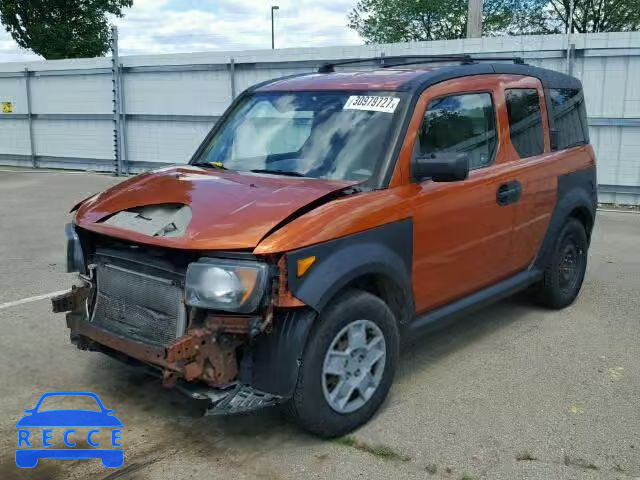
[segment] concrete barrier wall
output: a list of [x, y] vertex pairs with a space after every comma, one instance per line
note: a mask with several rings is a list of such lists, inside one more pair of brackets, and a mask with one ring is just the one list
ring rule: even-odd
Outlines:
[[[290, 74], [314, 71], [322, 61], [397, 55], [460, 53], [503, 56], [521, 56], [531, 64], [571, 73], [582, 80], [585, 90], [592, 142], [598, 154], [601, 201], [609, 203], [640, 204], [640, 32], [574, 35], [570, 42], [575, 46], [569, 62], [566, 58], [567, 39], [562, 35], [506, 37], [382, 45], [161, 55], [120, 57], [115, 73], [110, 58], [67, 60], [0, 64], [0, 102], [11, 102], [12, 112], [0, 114], [0, 164], [81, 169], [120, 172], [136, 172], [166, 163], [185, 163], [206, 134], [235, 96], [244, 89], [258, 82]], [[118, 114], [114, 115], [114, 98], [118, 100]]]

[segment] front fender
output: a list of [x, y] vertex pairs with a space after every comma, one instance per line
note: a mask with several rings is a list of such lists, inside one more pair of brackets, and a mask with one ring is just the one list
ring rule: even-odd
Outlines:
[[[413, 244], [413, 220], [407, 219], [330, 241], [286, 253], [288, 289], [311, 308], [298, 308], [276, 312], [272, 333], [259, 336], [248, 350], [240, 369], [240, 380], [259, 390], [286, 398], [291, 396], [295, 387], [305, 346], [318, 313], [346, 286], [353, 281], [366, 275], [382, 275], [396, 287], [398, 297], [402, 296], [405, 305], [413, 308], [413, 298], [411, 286], [411, 275]], [[315, 255], [316, 261], [303, 277], [297, 277], [297, 260]]]
[[240, 368], [240, 381], [261, 391], [289, 399], [293, 393], [298, 377], [299, 368], [302, 363], [302, 358], [309, 334], [317, 315], [313, 310], [306, 308], [297, 308], [278, 312], [274, 315], [272, 332], [258, 336], [247, 351]]
[[[318, 312], [322, 311], [329, 301], [351, 282], [366, 275], [382, 275], [393, 283], [402, 293], [406, 302], [413, 302], [411, 277], [413, 245], [413, 223], [411, 219], [405, 219], [351, 235], [297, 250], [287, 253], [288, 289], [298, 298]], [[316, 256], [315, 264], [301, 277], [297, 277], [297, 261], [311, 256]]]

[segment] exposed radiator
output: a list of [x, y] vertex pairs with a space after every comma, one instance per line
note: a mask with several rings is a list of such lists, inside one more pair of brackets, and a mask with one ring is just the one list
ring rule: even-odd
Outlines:
[[92, 321], [96, 325], [123, 336], [148, 343], [166, 345], [182, 335], [186, 324], [186, 313], [183, 301], [183, 291], [169, 279], [152, 276], [112, 264], [99, 262], [96, 269], [97, 292]]

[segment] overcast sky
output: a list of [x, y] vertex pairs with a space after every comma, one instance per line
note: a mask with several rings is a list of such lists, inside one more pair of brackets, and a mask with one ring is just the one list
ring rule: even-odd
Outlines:
[[[357, 44], [363, 43], [356, 33], [346, 27], [347, 14], [357, 0], [134, 0], [134, 7], [127, 10], [124, 18], [115, 20], [119, 28], [121, 55], [134, 54], [188, 52], [214, 50], [234, 50], [270, 48], [271, 37], [270, 22], [270, 6], [275, 4], [281, 7], [276, 13], [276, 48]], [[0, 62], [38, 59], [35, 55], [18, 47], [2, 27], [0, 34]]]

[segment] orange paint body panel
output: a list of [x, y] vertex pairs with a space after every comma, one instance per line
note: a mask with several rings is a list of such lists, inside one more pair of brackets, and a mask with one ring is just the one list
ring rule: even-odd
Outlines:
[[[217, 250], [252, 249], [275, 226], [294, 211], [323, 196], [354, 183], [245, 174], [186, 166], [165, 169], [132, 178], [83, 203], [77, 212], [76, 223], [79, 227], [98, 233], [144, 244], [191, 250]], [[132, 208], [148, 205], [173, 203], [189, 205], [192, 210], [192, 219], [184, 236], [172, 238], [150, 236], [101, 223], [100, 221], [115, 213]]]
[[[416, 314], [445, 304], [496, 282], [524, 269], [533, 261], [545, 234], [556, 202], [557, 176], [595, 166], [595, 159], [591, 145], [560, 152], [550, 152], [546, 106], [540, 80], [516, 75], [486, 75], [476, 77], [466, 77], [444, 82], [427, 89], [418, 101], [388, 189], [346, 197], [322, 206], [288, 224], [261, 242], [254, 252], [261, 255], [282, 252], [328, 241], [403, 219], [413, 218], [414, 226], [412, 280]], [[410, 165], [417, 134], [429, 101], [440, 96], [472, 92], [491, 92], [496, 112], [498, 146], [492, 166], [472, 171], [465, 182], [439, 183], [428, 180], [419, 184], [414, 183], [410, 176]], [[546, 152], [539, 156], [521, 159], [511, 143], [504, 94], [505, 88], [536, 88], [540, 96]], [[513, 205], [499, 206], [496, 202], [496, 193], [499, 185], [517, 177], [523, 185], [522, 199]]]
[[427, 70], [399, 70], [391, 69], [374, 71], [335, 73], [330, 75], [324, 74], [315, 74], [283, 79], [259, 88], [259, 92], [296, 91], [373, 91], [396, 90], [407, 82], [423, 75]]

